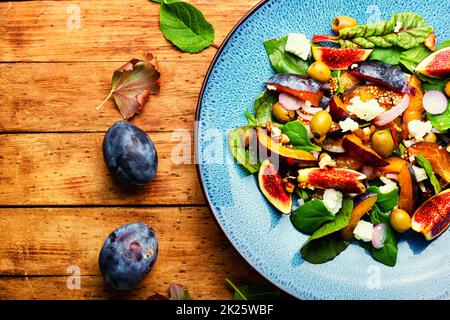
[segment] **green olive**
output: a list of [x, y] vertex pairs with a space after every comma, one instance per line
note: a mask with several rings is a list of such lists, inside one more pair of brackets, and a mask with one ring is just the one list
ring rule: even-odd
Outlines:
[[436, 143], [437, 141], [437, 137], [434, 133], [430, 132], [424, 137], [424, 141], [429, 142], [431, 142]]
[[411, 218], [407, 212], [401, 209], [394, 209], [391, 213], [389, 218], [391, 226], [399, 233], [403, 233], [407, 231], [411, 228]]
[[276, 103], [272, 108], [272, 112], [274, 116], [279, 122], [284, 123], [294, 120], [296, 115], [295, 111], [290, 110], [286, 110], [280, 103]]
[[358, 24], [356, 20], [350, 17], [346, 16], [337, 16], [333, 21], [332, 25], [332, 29], [335, 33], [339, 33], [340, 30], [345, 28], [357, 26]]
[[332, 124], [332, 118], [328, 111], [322, 110], [315, 114], [310, 122], [310, 127], [311, 131], [313, 134], [316, 141], [320, 142], [324, 140], [326, 136], [326, 134], [330, 131]]
[[373, 134], [372, 139], [372, 146], [375, 151], [380, 155], [385, 158], [387, 158], [392, 152], [394, 148], [394, 142], [391, 134], [389, 130], [381, 130], [383, 131], [378, 131]]
[[330, 69], [324, 62], [320, 61], [316, 61], [309, 67], [307, 72], [310, 77], [320, 82], [324, 83], [331, 79], [331, 73]]
[[445, 93], [449, 98], [450, 96], [450, 81], [447, 81], [445, 85]]

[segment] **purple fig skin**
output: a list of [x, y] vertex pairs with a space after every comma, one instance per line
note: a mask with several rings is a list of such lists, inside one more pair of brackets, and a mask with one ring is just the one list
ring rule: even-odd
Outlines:
[[317, 92], [321, 90], [322, 84], [312, 79], [305, 78], [298, 75], [290, 74], [276, 74], [269, 79], [266, 83], [268, 85], [276, 85], [298, 91], [313, 92]]
[[396, 68], [381, 61], [371, 60], [372, 61], [367, 61], [356, 63], [350, 67], [350, 71], [349, 72], [359, 78], [381, 85], [385, 86], [390, 89], [394, 91], [400, 92], [404, 92], [407, 88], [407, 80], [404, 74], [401, 70]]

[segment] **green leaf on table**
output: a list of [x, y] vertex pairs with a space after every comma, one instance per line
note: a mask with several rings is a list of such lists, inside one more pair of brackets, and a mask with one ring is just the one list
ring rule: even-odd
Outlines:
[[250, 126], [244, 126], [236, 129], [229, 132], [228, 137], [228, 143], [232, 154], [238, 163], [248, 170], [251, 175], [259, 171], [260, 164], [258, 160], [257, 155], [249, 149], [246, 149], [243, 142], [246, 130], [251, 130], [254, 128]]
[[450, 102], [449, 100], [448, 106], [445, 112], [439, 115], [434, 115], [427, 112], [426, 113], [427, 118], [432, 124], [434, 128], [443, 133], [449, 130], [450, 128]]
[[268, 55], [271, 64], [274, 70], [278, 73], [288, 73], [306, 76], [309, 65], [306, 61], [292, 54], [285, 51], [285, 47], [287, 42], [287, 35], [286, 37], [275, 39], [271, 39], [264, 42], [264, 46]]
[[378, 60], [386, 63], [392, 65], [397, 65], [402, 54], [405, 50], [396, 46], [388, 48], [377, 48], [373, 51], [369, 57], [369, 60]]
[[325, 224], [316, 231], [307, 241], [302, 247], [300, 251], [304, 259], [309, 262], [315, 264], [319, 264], [324, 263], [333, 259], [347, 248], [350, 243], [343, 240], [341, 236], [338, 232], [344, 228], [349, 224], [351, 215], [353, 210], [353, 199], [344, 199], [341, 210], [338, 212], [334, 221]]
[[311, 142], [310, 138], [308, 138], [308, 133], [306, 128], [298, 119], [293, 121], [289, 122], [282, 126], [282, 133], [288, 136], [290, 140], [290, 144], [292, 144], [294, 148], [306, 151], [321, 151], [321, 147], [316, 145]]
[[189, 3], [176, 1], [175, 2], [166, 0], [161, 2], [160, 11], [160, 28], [165, 38], [171, 42], [182, 51], [192, 53], [197, 53], [207, 48], [213, 43], [215, 34], [213, 26], [207, 21], [201, 11]]
[[278, 102], [278, 95], [274, 92], [269, 90], [265, 90], [264, 92], [259, 95], [254, 104], [254, 109], [255, 119], [258, 125], [265, 126], [266, 121], [273, 122], [272, 109], [273, 105]]
[[398, 204], [399, 196], [398, 188], [394, 189], [391, 191], [387, 193], [382, 193], [379, 188], [380, 187], [375, 186], [371, 186], [367, 189], [367, 193], [377, 193], [378, 195], [376, 204], [380, 209], [383, 212], [389, 212], [395, 208]]
[[278, 298], [282, 294], [279, 290], [267, 285], [261, 284], [247, 285], [239, 287], [234, 284], [229, 278], [226, 278], [225, 281], [234, 291], [233, 300], [273, 300]]
[[189, 292], [183, 288], [184, 287], [176, 283], [174, 283], [170, 285], [169, 290], [169, 296], [170, 300], [191, 300], [191, 298]]
[[322, 200], [315, 199], [307, 202], [303, 205], [295, 210], [295, 212], [290, 216], [292, 224], [300, 231], [309, 235], [313, 233], [324, 224], [331, 221], [334, 221], [336, 218], [325, 206]]
[[414, 73], [414, 71], [418, 64], [424, 59], [432, 53], [432, 51], [427, 48], [423, 43], [418, 46], [403, 52], [400, 57], [398, 61], [411, 72]]
[[432, 167], [430, 162], [421, 154], [420, 153], [416, 155], [417, 164], [425, 170], [434, 189], [436, 195], [437, 194], [441, 192], [441, 187], [435, 175]]

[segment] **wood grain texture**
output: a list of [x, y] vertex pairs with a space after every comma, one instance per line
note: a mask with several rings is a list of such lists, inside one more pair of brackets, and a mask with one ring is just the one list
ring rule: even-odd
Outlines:
[[159, 166], [156, 178], [148, 186], [141, 188], [133, 188], [121, 186], [113, 180], [104, 163], [102, 149], [103, 134], [99, 133], [81, 134], [68, 134], [5, 134], [0, 136], [0, 205], [4, 206], [43, 205], [122, 205], [126, 204], [139, 205], [168, 205], [205, 204], [204, 199], [198, 183], [196, 169], [194, 164], [175, 164], [172, 158], [172, 153], [179, 140], [172, 141], [172, 133], [155, 133], [151, 135], [158, 152]]
[[[231, 298], [224, 281], [224, 277], [232, 277], [238, 280], [245, 276], [246, 281], [260, 282], [262, 280], [239, 256], [219, 229], [207, 208], [203, 207], [169, 208], [125, 208], [50, 208], [0, 209], [0, 232], [3, 236], [0, 246], [0, 299], [9, 298], [53, 298], [57, 299], [72, 298], [145, 298], [155, 293], [165, 293], [170, 283], [175, 282], [185, 285], [195, 298], [204, 299]], [[137, 289], [125, 294], [121, 294], [109, 289], [104, 283], [100, 275], [97, 262], [100, 249], [106, 236], [118, 226], [135, 221], [141, 221], [153, 226], [159, 241], [159, 254], [156, 266]], [[66, 271], [69, 266], [79, 266], [81, 273], [81, 290], [68, 290], [66, 283], [71, 274]], [[28, 277], [10, 277], [24, 275]]]

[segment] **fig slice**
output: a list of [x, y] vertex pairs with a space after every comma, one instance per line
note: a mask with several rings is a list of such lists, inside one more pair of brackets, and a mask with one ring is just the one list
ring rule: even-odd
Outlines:
[[350, 220], [349, 224], [341, 231], [341, 235], [345, 241], [353, 241], [353, 233], [358, 223], [362, 218], [366, 214], [370, 211], [375, 204], [377, 200], [378, 196], [376, 193], [368, 193], [355, 197], [354, 202], [354, 206]]
[[310, 168], [305, 169], [298, 170], [298, 183], [301, 188], [310, 187], [321, 189], [335, 189], [345, 193], [354, 193], [359, 194], [365, 192], [366, 188], [361, 180], [367, 179], [365, 175], [357, 171], [346, 169], [330, 169]]
[[313, 47], [312, 50], [313, 55], [316, 61], [321, 61], [327, 65], [331, 70], [344, 70], [348, 69], [351, 65], [357, 62], [363, 61], [367, 59], [373, 51], [373, 49], [336, 48], [328, 47]]
[[363, 144], [360, 138], [353, 134], [350, 134], [343, 137], [343, 146], [347, 152], [348, 152], [355, 158], [360, 161], [367, 166], [374, 167], [384, 167], [389, 165], [389, 163], [379, 155], [371, 148], [364, 145]]
[[274, 89], [279, 92], [284, 92], [292, 95], [305, 101], [309, 101], [312, 105], [316, 107], [320, 106], [323, 97], [322, 86], [320, 83], [312, 79], [305, 78], [298, 75], [290, 74], [276, 74], [269, 79], [266, 83], [267, 87]]
[[448, 189], [430, 198], [417, 209], [412, 218], [412, 229], [417, 232], [422, 233], [427, 240], [432, 240], [436, 238], [446, 230], [450, 224], [450, 189]]
[[450, 47], [446, 47], [435, 52], [430, 55], [420, 62], [415, 69], [415, 71], [425, 75], [433, 78], [444, 79], [450, 77]]
[[396, 68], [381, 61], [373, 60], [369, 61], [360, 62], [353, 64], [350, 68], [350, 72], [357, 77], [386, 87], [397, 92], [402, 92], [406, 90], [407, 86], [407, 80], [405, 75], [401, 70]]
[[261, 191], [269, 202], [276, 208], [281, 212], [285, 214], [290, 214], [292, 206], [292, 197], [284, 188], [282, 183], [282, 179], [278, 171], [276, 170], [274, 165], [270, 163], [267, 159], [261, 164], [258, 176], [258, 180]]

